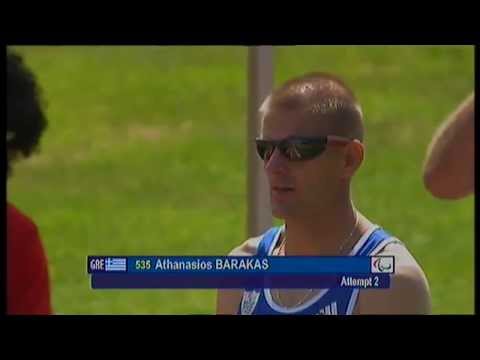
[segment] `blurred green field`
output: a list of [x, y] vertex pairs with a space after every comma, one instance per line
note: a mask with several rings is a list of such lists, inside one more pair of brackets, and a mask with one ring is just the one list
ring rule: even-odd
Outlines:
[[[215, 291], [206, 290], [92, 291], [86, 272], [86, 256], [95, 254], [156, 255], [223, 255], [246, 238], [246, 77], [247, 49], [243, 47], [60, 47], [15, 47], [35, 72], [44, 90], [49, 124], [39, 154], [16, 165], [8, 186], [8, 199], [32, 217], [38, 225], [49, 257], [55, 311], [64, 314], [209, 314], [215, 312]], [[472, 46], [304, 46], [299, 47], [276, 47], [275, 52], [276, 84], [305, 72], [326, 71], [340, 75], [353, 88], [362, 104], [366, 120], [366, 160], [354, 183], [354, 200], [360, 211], [405, 242], [424, 269], [430, 283], [434, 314], [468, 314], [474, 312], [474, 198], [454, 202], [435, 200], [423, 189], [421, 168], [426, 148], [436, 127], [474, 87], [474, 52]]]

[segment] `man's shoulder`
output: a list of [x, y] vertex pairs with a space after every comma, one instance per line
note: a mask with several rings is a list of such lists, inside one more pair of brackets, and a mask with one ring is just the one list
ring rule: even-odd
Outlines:
[[[219, 289], [217, 297], [217, 307], [216, 314], [227, 314], [232, 315], [237, 313], [243, 294], [243, 289]], [[255, 256], [257, 253], [258, 246], [262, 238], [262, 235], [250, 238], [244, 242], [240, 245], [234, 248], [227, 256]]]
[[240, 245], [234, 248], [229, 254], [229, 256], [253, 256], [257, 254], [258, 246], [262, 238], [262, 235], [259, 236], [250, 238]]
[[12, 204], [7, 202], [7, 215], [8, 225], [17, 229], [27, 229], [30, 231], [36, 230], [36, 226], [32, 219]]
[[7, 240], [10, 245], [8, 245], [19, 249], [35, 245], [39, 240], [39, 234], [37, 226], [31, 218], [20, 210], [10, 203], [7, 203]]
[[387, 314], [427, 314], [431, 312], [430, 295], [430, 291], [427, 279], [423, 270], [411, 253], [402, 243], [395, 242], [388, 245], [376, 255], [389, 256], [394, 256], [395, 260], [395, 273], [391, 275], [390, 288], [385, 290], [367, 290], [361, 291], [359, 299], [359, 309], [362, 314], [374, 313]]

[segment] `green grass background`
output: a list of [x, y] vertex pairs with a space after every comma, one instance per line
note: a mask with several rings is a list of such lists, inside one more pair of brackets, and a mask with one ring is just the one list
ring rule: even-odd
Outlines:
[[[8, 186], [8, 199], [32, 217], [38, 225], [48, 254], [54, 307], [57, 312], [67, 314], [211, 314], [215, 308], [215, 292], [210, 290], [92, 290], [86, 272], [86, 256], [95, 254], [156, 255], [222, 255], [246, 239], [246, 187], [247, 49], [243, 47], [114, 47], [24, 46], [15, 48], [36, 74], [43, 89], [49, 123], [38, 154], [16, 165]], [[404, 241], [424, 269], [430, 283], [434, 314], [466, 314], [474, 311], [474, 201], [472, 197], [456, 202], [436, 200], [425, 191], [420, 176], [426, 148], [436, 127], [474, 87], [474, 52], [471, 46], [291, 46], [274, 48], [276, 86], [291, 77], [312, 71], [327, 71], [341, 76], [353, 88], [362, 104], [366, 121], [367, 158], [354, 183], [354, 200], [360, 211]]]

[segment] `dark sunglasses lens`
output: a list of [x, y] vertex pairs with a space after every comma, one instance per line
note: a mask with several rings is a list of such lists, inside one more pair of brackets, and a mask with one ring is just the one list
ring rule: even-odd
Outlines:
[[284, 154], [289, 160], [295, 161], [308, 160], [313, 158], [321, 154], [325, 150], [325, 145], [320, 143], [309, 143], [299, 142], [297, 143], [291, 143], [285, 147]]
[[267, 158], [269, 158], [271, 153], [272, 153], [273, 145], [269, 143], [266, 141], [261, 140], [257, 140], [256, 144], [257, 152], [260, 158], [264, 160]]

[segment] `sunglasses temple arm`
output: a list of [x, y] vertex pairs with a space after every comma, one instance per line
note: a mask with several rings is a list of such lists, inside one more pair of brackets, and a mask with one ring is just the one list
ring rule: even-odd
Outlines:
[[327, 145], [334, 146], [342, 146], [347, 144], [353, 140], [348, 138], [336, 136], [328, 136], [327, 139]]

